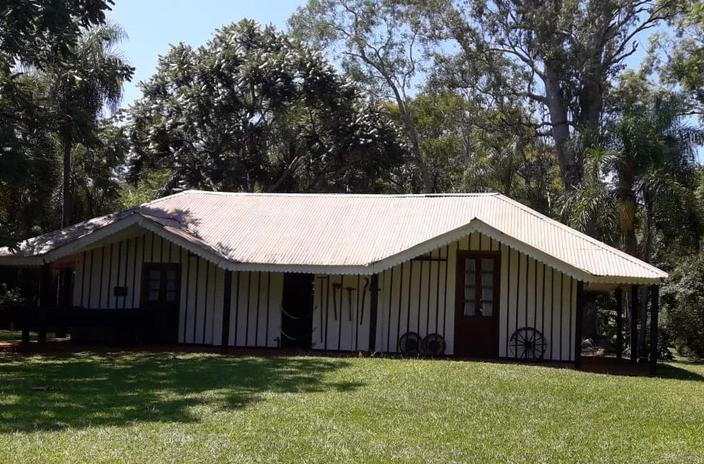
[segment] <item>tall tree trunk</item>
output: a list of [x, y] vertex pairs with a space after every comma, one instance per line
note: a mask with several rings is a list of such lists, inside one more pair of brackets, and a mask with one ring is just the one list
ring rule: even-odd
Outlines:
[[635, 228], [634, 224], [635, 218], [635, 202], [631, 199], [627, 197], [619, 206], [619, 214], [624, 242], [624, 251], [629, 254], [635, 257], [639, 257], [637, 239], [635, 233]]
[[566, 189], [570, 190], [577, 186], [581, 180], [582, 174], [582, 167], [577, 162], [575, 157], [574, 150], [570, 145], [571, 136], [568, 118], [568, 112], [567, 103], [563, 96], [558, 74], [554, 66], [546, 62], [544, 83], [545, 85], [545, 102], [549, 112], [552, 129], [552, 136], [556, 146], [558, 162], [560, 169], [561, 178]]
[[411, 115], [404, 104], [401, 112], [409, 139], [410, 139], [413, 156], [420, 171], [423, 185], [423, 193], [433, 193], [433, 185], [432, 176], [422, 156], [416, 128]]
[[[636, 222], [636, 195], [634, 191], [634, 183], [633, 166], [626, 166], [626, 168], [621, 174], [620, 184], [617, 189], [619, 197], [619, 223], [624, 242], [624, 251], [634, 257], [641, 258], [635, 230]], [[647, 286], [641, 286], [638, 294], [639, 304], [639, 312], [636, 316], [639, 324], [638, 336], [638, 340], [630, 340], [631, 351], [633, 346], [637, 344], [639, 355], [647, 354], [647, 350], [645, 350], [646, 336], [647, 312], [648, 303]], [[632, 303], [629, 299], [629, 308]]]
[[[643, 233], [643, 239], [641, 249], [641, 259], [649, 263], [652, 261], [651, 255], [652, 241], [653, 209], [652, 201], [646, 193], [644, 200], [645, 204], [645, 221]], [[642, 286], [639, 297], [643, 303], [641, 306], [639, 316], [641, 328], [639, 332], [639, 355], [646, 358], [648, 353], [646, 331], [648, 315], [648, 303], [651, 296], [647, 286]]]
[[[62, 204], [61, 227], [66, 227], [71, 224], [72, 208], [71, 174], [72, 170], [71, 165], [71, 156], [72, 138], [69, 130], [62, 139], [63, 147], [63, 168], [62, 191]], [[62, 305], [67, 304], [66, 299], [67, 284], [70, 282], [70, 270], [60, 270], [58, 277], [58, 294], [55, 303]], [[63, 324], [59, 324], [56, 331], [56, 336], [62, 338], [66, 336], [66, 329]]]
[[368, 63], [373, 65], [382, 75], [393, 93], [397, 103], [405, 131], [411, 146], [411, 151], [415, 162], [421, 173], [424, 193], [433, 193], [433, 181], [432, 176], [421, 154], [419, 139], [417, 131], [411, 111], [408, 107], [403, 95], [390, 76], [385, 73], [382, 69], [368, 61]]
[[63, 174], [62, 197], [62, 204], [61, 227], [63, 228], [71, 224], [72, 208], [71, 175], [72, 170], [71, 165], [71, 159], [72, 137], [70, 133], [67, 133], [63, 138]]
[[600, 121], [603, 110], [603, 97], [604, 89], [599, 77], [602, 73], [598, 70], [596, 70], [583, 78], [578, 100], [580, 109], [577, 121], [580, 131], [590, 132], [594, 132], [598, 131]]
[[634, 191], [635, 177], [633, 166], [626, 165], [619, 174], [619, 182], [617, 186], [616, 191], [618, 202], [619, 226], [624, 240], [624, 251], [629, 254], [635, 257], [639, 258], [637, 239], [635, 233], [636, 211], [637, 206], [636, 199], [636, 195]]

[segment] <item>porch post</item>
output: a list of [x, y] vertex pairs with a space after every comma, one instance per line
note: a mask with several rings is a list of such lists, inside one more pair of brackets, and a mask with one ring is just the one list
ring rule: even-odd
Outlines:
[[[30, 343], [30, 329], [28, 319], [29, 319], [27, 315], [25, 314], [24, 316], [22, 329], [21, 330], [21, 344], [25, 345]], [[24, 309], [26, 313], [26, 307], [22, 309]]]
[[65, 317], [66, 311], [67, 308], [71, 307], [73, 302], [71, 301], [73, 280], [72, 275], [74, 270], [70, 269], [64, 269], [59, 272], [59, 303], [57, 308], [59, 320], [57, 321], [56, 336], [58, 338], [65, 338], [67, 333]]
[[583, 297], [584, 285], [583, 281], [577, 281], [576, 307], [575, 336], [575, 344], [574, 348], [575, 352], [575, 366], [578, 370], [581, 366], [582, 331], [583, 311]]
[[649, 370], [651, 375], [655, 375], [657, 370], [657, 360], [659, 352], [658, 349], [658, 324], [659, 302], [659, 286], [654, 285], [650, 287], [651, 295], [651, 318], [650, 336], [651, 340], [650, 353], [650, 361]]
[[56, 295], [52, 295], [53, 291], [51, 266], [48, 263], [41, 266], [40, 277], [40, 290], [39, 309], [36, 314], [36, 320], [35, 322], [38, 326], [38, 343], [45, 343], [47, 338], [46, 321], [48, 315], [47, 308], [56, 307]]
[[370, 308], [370, 318], [369, 341], [369, 353], [376, 353], [375, 341], [376, 342], [377, 317], [378, 309], [378, 296], [379, 292], [378, 281], [378, 274], [372, 274], [370, 281], [370, 291], [371, 295]]
[[232, 273], [230, 270], [225, 270], [224, 275], [224, 284], [223, 307], [222, 335], [221, 342], [223, 348], [227, 348], [229, 344], [229, 333], [231, 306]]
[[620, 287], [615, 290], [616, 306], [616, 358], [621, 360], [623, 351], [623, 291]]
[[638, 363], [638, 322], [639, 312], [638, 289], [638, 285], [632, 285], [631, 290], [630, 327], [630, 357], [632, 365]]

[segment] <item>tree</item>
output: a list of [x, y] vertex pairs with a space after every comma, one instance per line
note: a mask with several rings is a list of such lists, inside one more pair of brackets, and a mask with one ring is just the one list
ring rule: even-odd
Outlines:
[[624, 60], [636, 51], [635, 36], [673, 17], [679, 10], [679, 2], [672, 0], [593, 0], [568, 1], [560, 0], [538, 1], [495, 0], [491, 2], [475, 1], [436, 0], [429, 2], [415, 2], [419, 16], [424, 20], [429, 35], [439, 43], [451, 41], [456, 45], [456, 58], [440, 61], [439, 73], [464, 76], [470, 86], [492, 93], [494, 101], [499, 102], [504, 98], [519, 98], [530, 108], [546, 116], [539, 129], [547, 128], [554, 141], [563, 182], [568, 189], [578, 186], [583, 174], [582, 153], [575, 149], [575, 134], [580, 134], [582, 147], [587, 138], [599, 136], [610, 81], [623, 67]]
[[[675, 266], [683, 257], [697, 252], [702, 234], [702, 211], [698, 209], [695, 193], [697, 174], [695, 159], [695, 145], [701, 142], [703, 135], [699, 129], [688, 126], [681, 116], [684, 102], [681, 96], [654, 89], [633, 76], [623, 79], [619, 92], [623, 111], [607, 124], [605, 135], [600, 148], [593, 147], [588, 150], [585, 177], [577, 188], [567, 193], [562, 201], [563, 218], [571, 225], [622, 248], [629, 254], [667, 269]], [[644, 286], [639, 300], [643, 302], [639, 316], [641, 327], [646, 327], [648, 291]], [[646, 331], [639, 330], [641, 353], [646, 353]]]
[[675, 344], [680, 352], [684, 352], [700, 359], [704, 357], [704, 251], [684, 258], [672, 272], [669, 279], [662, 292], [663, 308], [667, 317], [667, 327], [673, 336]]
[[99, 142], [96, 136], [100, 118], [106, 106], [115, 110], [121, 97], [123, 83], [130, 80], [134, 69], [124, 62], [114, 47], [125, 36], [118, 27], [110, 25], [100, 25], [84, 31], [75, 44], [70, 48], [71, 60], [52, 61], [42, 73], [42, 77], [47, 83], [47, 97], [49, 108], [53, 118], [53, 130], [56, 135], [61, 148], [63, 159], [62, 208], [61, 224], [63, 228], [73, 222], [72, 207], [73, 202], [71, 153], [78, 142], [89, 148]]
[[0, 3], [0, 147], [0, 243], [12, 243], [17, 237], [37, 234], [52, 226], [53, 217], [46, 205], [51, 203], [55, 187], [56, 169], [52, 142], [48, 130], [51, 120], [45, 104], [46, 85], [33, 75], [25, 73], [26, 69], [44, 70], [52, 63], [70, 59], [70, 49], [76, 42], [82, 28], [88, 28], [105, 22], [105, 11], [112, 3], [108, 0], [74, 0], [70, 2], [30, 2], [23, 0], [8, 0]]
[[557, 203], [558, 215], [562, 221], [574, 228], [615, 247], [621, 247], [621, 233], [619, 229], [619, 222], [616, 196], [611, 188], [606, 159], [613, 154], [606, 145], [601, 147], [591, 147], [585, 151], [585, 164], [583, 178], [579, 185], [574, 188], [564, 192]]
[[704, 4], [697, 1], [691, 1], [685, 12], [673, 21], [676, 31], [677, 40], [667, 40], [663, 36], [658, 37], [660, 43], [651, 52], [662, 51], [664, 63], [659, 66], [661, 77], [664, 82], [680, 85], [684, 91], [691, 95], [694, 104], [698, 106], [699, 113], [704, 102]]
[[[606, 168], [611, 176], [617, 203], [619, 222], [625, 251], [652, 263], [654, 250], [653, 235], [656, 229], [668, 235], [670, 246], [679, 243], [687, 248], [696, 247], [701, 233], [701, 226], [696, 216], [694, 192], [695, 172], [695, 154], [694, 145], [701, 140], [703, 135], [699, 129], [688, 126], [681, 118], [683, 100], [675, 95], [656, 93], [649, 102], [637, 104], [627, 109], [623, 116], [612, 124], [611, 131], [614, 154], [606, 159]], [[639, 216], [642, 222], [640, 226], [642, 240], [639, 244], [636, 235]]]
[[161, 60], [156, 74], [142, 86], [144, 96], [131, 110], [130, 137], [133, 149], [129, 176], [133, 183], [150, 170], [168, 170], [172, 176], [161, 192], [189, 188], [236, 191], [349, 192], [376, 192], [400, 188], [404, 181], [400, 169], [404, 155], [395, 126], [378, 107], [364, 99], [354, 85], [338, 75], [320, 54], [269, 27], [262, 28], [254, 22], [246, 20], [218, 31], [212, 40], [198, 50], [181, 44], [175, 47]]
[[68, 58], [71, 54], [71, 48], [75, 45], [82, 30], [105, 23], [105, 12], [113, 4], [113, 0], [74, 0], [58, 4], [44, 1], [6, 0], [0, 6], [0, 58], [3, 66], [13, 67], [18, 64], [43, 68], [46, 64], [54, 61], [58, 58]]
[[90, 145], [76, 144], [71, 153], [72, 162], [71, 183], [73, 194], [73, 211], [74, 217], [84, 219], [104, 215], [123, 208], [122, 197], [127, 158], [130, 151], [129, 139], [126, 128], [119, 113], [116, 117], [99, 121], [94, 133], [94, 139]]
[[37, 213], [45, 210], [45, 205], [50, 204], [55, 190], [57, 169], [54, 156], [54, 144], [47, 130], [49, 122], [46, 113], [38, 106], [33, 103], [43, 96], [44, 88], [40, 83], [28, 76], [21, 75], [13, 78], [11, 82], [3, 82], [0, 78], [0, 85], [7, 84], [9, 88], [0, 86], [0, 169], [0, 244], [12, 243], [16, 237], [31, 235], [37, 225], [40, 230], [51, 224], [48, 216]]
[[[484, 192], [497, 191], [517, 199], [541, 211], [549, 212], [550, 196], [555, 194], [555, 165], [548, 148], [535, 135], [534, 130], [520, 122], [528, 118], [521, 108], [498, 110], [483, 107], [459, 93], [450, 91], [432, 92], [429, 88], [442, 89], [437, 86], [429, 86], [428, 90], [418, 95], [409, 102], [421, 144], [421, 149], [432, 177], [433, 190], [441, 192]], [[391, 106], [392, 114], [398, 115], [398, 107]]]
[[433, 192], [433, 179], [428, 165], [430, 161], [423, 156], [420, 139], [413, 114], [410, 94], [419, 75], [419, 30], [407, 21], [406, 8], [400, 2], [385, 0], [309, 0], [306, 6], [301, 8], [288, 20], [295, 36], [319, 48], [329, 48], [333, 54], [339, 50], [343, 70], [379, 100], [386, 100], [395, 102], [414, 165], [420, 173], [421, 189], [425, 192]]

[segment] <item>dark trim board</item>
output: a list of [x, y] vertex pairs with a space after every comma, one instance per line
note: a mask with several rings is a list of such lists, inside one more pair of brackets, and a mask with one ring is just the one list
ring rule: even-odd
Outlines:
[[222, 332], [221, 338], [223, 346], [229, 346], [229, 339], [230, 325], [229, 323], [231, 315], [232, 285], [232, 271], [226, 270], [224, 274], [223, 299], [223, 309]]

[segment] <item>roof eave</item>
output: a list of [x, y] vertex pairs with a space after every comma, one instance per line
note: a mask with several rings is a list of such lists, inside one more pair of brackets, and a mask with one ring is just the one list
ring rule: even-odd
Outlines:
[[0, 266], [15, 267], [38, 267], [43, 264], [43, 260], [41, 256], [29, 256], [7, 255], [0, 255]]
[[586, 283], [601, 284], [630, 285], [647, 285], [660, 284], [668, 275], [660, 271], [662, 275], [658, 277], [608, 276], [602, 276], [594, 275], [558, 259], [498, 230], [478, 219], [475, 218], [463, 226], [416, 245], [400, 252], [368, 264], [346, 265], [285, 264], [273, 263], [253, 263], [226, 261], [223, 267], [233, 271], [290, 272], [295, 273], [361, 275], [370, 275], [382, 272], [390, 268], [417, 257], [454, 242], [473, 232], [479, 232], [496, 240], [568, 275]]

